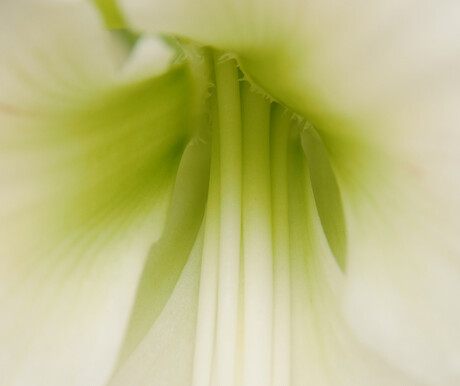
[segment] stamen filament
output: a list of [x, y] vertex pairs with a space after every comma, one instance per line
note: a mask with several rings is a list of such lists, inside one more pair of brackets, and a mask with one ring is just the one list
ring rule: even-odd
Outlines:
[[217, 291], [218, 268], [219, 264], [220, 200], [220, 159], [219, 136], [219, 122], [216, 90], [213, 88], [210, 100], [210, 104], [212, 123], [212, 137], [211, 164], [207, 206], [205, 216], [204, 242], [201, 268], [199, 302], [193, 372], [192, 381], [192, 386], [201, 386], [210, 384], [216, 325]]
[[245, 81], [242, 85], [243, 158], [243, 242], [244, 264], [244, 345], [243, 385], [248, 386], [258, 385], [263, 386], [271, 386], [271, 368], [273, 304], [273, 261], [272, 238], [271, 193], [270, 158], [270, 102], [250, 89], [250, 85]]
[[279, 386], [291, 384], [291, 281], [288, 190], [288, 147], [291, 125], [291, 120], [285, 109], [252, 90], [249, 82], [239, 82], [236, 60], [221, 61], [219, 54], [214, 52], [211, 66], [214, 70], [215, 87], [211, 89], [209, 104], [212, 121], [212, 153], [210, 183], [205, 219], [205, 229], [193, 374], [193, 386]]
[[212, 376], [212, 384], [222, 386], [234, 386], [236, 358], [236, 347], [238, 327], [238, 303], [241, 235], [242, 187], [242, 137], [240, 95], [237, 66], [234, 60], [221, 61], [219, 53], [214, 53], [217, 96], [219, 114], [220, 156], [220, 240], [218, 278], [217, 326], [216, 334], [215, 361]]
[[288, 159], [288, 141], [290, 130], [291, 120], [284, 108], [276, 104], [272, 111], [271, 159], [272, 195], [273, 237], [274, 263], [274, 292], [273, 335], [273, 354], [272, 358], [273, 380], [272, 386], [283, 386], [291, 384], [291, 370], [290, 366], [291, 338], [291, 294], [290, 263], [288, 199]]

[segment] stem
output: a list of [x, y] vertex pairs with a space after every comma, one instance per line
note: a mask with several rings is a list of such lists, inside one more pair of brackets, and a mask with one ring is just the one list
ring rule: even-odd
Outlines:
[[270, 150], [270, 102], [259, 95], [250, 91], [250, 85], [245, 82], [242, 86], [243, 159], [243, 236], [244, 268], [244, 351], [243, 384], [247, 386], [271, 386], [273, 298], [273, 267], [271, 203]]
[[219, 61], [219, 54], [215, 53], [214, 58], [216, 77], [217, 101], [219, 114], [220, 156], [220, 238], [218, 280], [216, 341], [214, 370], [212, 374], [212, 384], [222, 386], [233, 386], [235, 377], [236, 351], [238, 316], [239, 269], [241, 234], [242, 142], [241, 116], [238, 74], [235, 60]]

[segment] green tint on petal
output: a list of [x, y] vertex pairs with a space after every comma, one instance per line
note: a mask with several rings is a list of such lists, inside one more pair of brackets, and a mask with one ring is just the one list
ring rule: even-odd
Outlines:
[[309, 385], [374, 386], [421, 386], [398, 370], [388, 365], [377, 352], [370, 350], [357, 338], [347, 322], [346, 315], [343, 309], [343, 298], [346, 287], [346, 278], [337, 265], [329, 244], [321, 228], [321, 221], [317, 206], [317, 201], [312, 188], [313, 179], [309, 174], [312, 166], [306, 162], [303, 149], [300, 143], [299, 134], [293, 133], [289, 141], [288, 164], [289, 205], [290, 275], [290, 297], [291, 307], [289, 324], [291, 340], [290, 385], [297, 386]]
[[349, 235], [349, 264], [347, 269], [346, 306], [348, 320], [359, 339], [371, 348], [378, 351], [393, 366], [402, 368], [421, 383], [451, 386], [458, 384], [460, 372], [458, 364], [460, 335], [457, 327], [460, 322], [460, 299], [456, 295], [460, 290], [460, 249], [458, 245], [459, 213], [458, 194], [459, 190], [458, 153], [453, 144], [458, 142], [458, 134], [449, 133], [441, 125], [433, 126], [433, 133], [428, 133], [420, 127], [420, 136], [409, 138], [399, 137], [398, 147], [406, 148], [403, 152], [386, 150], [383, 146], [377, 151], [380, 163], [385, 160], [385, 168], [375, 168], [373, 175], [360, 172], [360, 162], [368, 162], [375, 167], [372, 157], [350, 159], [344, 166], [348, 177], [339, 182], [343, 194]]
[[[212, 128], [211, 168], [208, 200], [205, 193], [209, 168], [207, 162], [209, 141], [191, 144], [182, 161], [171, 206], [170, 216], [163, 236], [153, 247], [141, 281], [121, 357], [109, 385], [191, 385], [196, 386], [245, 384], [276, 385], [376, 385], [415, 386], [411, 379], [389, 365], [359, 341], [347, 322], [342, 303], [346, 286], [346, 277], [338, 266], [331, 241], [329, 222], [337, 221], [329, 210], [342, 211], [338, 189], [323, 143], [314, 133], [301, 133], [300, 127], [281, 106], [270, 102], [252, 89], [248, 83], [238, 81], [236, 62], [232, 60], [223, 61], [215, 54], [216, 86], [210, 89], [210, 124]], [[332, 186], [336, 195], [327, 195]], [[337, 199], [329, 208], [326, 203]], [[315, 169], [323, 174], [313, 176]], [[223, 237], [223, 229], [231, 237]], [[206, 209], [202, 225], [204, 205]]]
[[186, 386], [190, 385], [193, 362], [193, 353], [195, 342], [195, 334], [198, 305], [198, 296], [200, 280], [200, 272], [201, 256], [203, 248], [203, 232], [199, 232], [192, 248], [186, 258], [186, 262], [169, 298], [157, 318], [140, 343], [123, 364], [115, 371], [107, 385], [112, 386], [122, 386], [131, 385], [146, 386], [157, 385]]
[[[0, 385], [104, 385], [113, 370], [128, 322], [141, 272], [150, 247], [161, 235], [182, 154], [195, 128], [195, 88], [187, 65], [168, 66], [169, 52], [153, 41], [148, 55], [135, 54], [127, 59], [125, 48], [102, 26], [95, 10], [86, 4], [19, 2], [6, 1], [0, 5], [0, 187], [0, 305], [2, 312], [0, 323]], [[148, 60], [151, 73], [137, 64]]]

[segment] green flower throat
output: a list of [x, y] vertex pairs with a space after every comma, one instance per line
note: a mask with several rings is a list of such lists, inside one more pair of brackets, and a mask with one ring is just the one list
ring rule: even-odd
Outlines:
[[[196, 131], [191, 138], [191, 148], [198, 146], [205, 161], [195, 164], [196, 169], [190, 172], [201, 176], [207, 188], [201, 190], [203, 204], [202, 208], [203, 224], [199, 220], [193, 224], [192, 235], [203, 238], [202, 267], [194, 373], [194, 384], [201, 385], [211, 375], [216, 385], [231, 384], [235, 366], [246, 367], [245, 373], [250, 383], [271, 376], [272, 355], [279, 356], [277, 371], [287, 371], [289, 359], [283, 347], [289, 339], [290, 327], [286, 319], [290, 312], [290, 277], [292, 248], [302, 250], [308, 242], [301, 232], [310, 233], [304, 219], [309, 218], [313, 199], [326, 238], [340, 268], [345, 269], [346, 253], [346, 239], [343, 212], [340, 195], [324, 144], [313, 126], [306, 120], [273, 100], [245, 77], [236, 60], [211, 49], [193, 48], [194, 55], [179, 55], [180, 60], [194, 60], [193, 71], [197, 83], [209, 85], [203, 94]], [[170, 253], [160, 254], [154, 253], [146, 265], [120, 361], [128, 357], [142, 339], [164, 305], [186, 262], [186, 254]], [[235, 353], [242, 350], [245, 354], [244, 363], [239, 363]], [[174, 256], [182, 256], [174, 264], [169, 260]], [[147, 304], [151, 311], [146, 314]], [[208, 327], [215, 324], [215, 330]], [[218, 358], [214, 364], [212, 357]]]

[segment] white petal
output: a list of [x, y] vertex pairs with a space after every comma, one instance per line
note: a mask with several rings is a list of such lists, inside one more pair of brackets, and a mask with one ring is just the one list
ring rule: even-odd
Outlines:
[[[362, 340], [379, 351], [393, 364], [404, 368], [411, 374], [430, 385], [456, 385], [460, 381], [459, 350], [460, 299], [457, 295], [460, 290], [460, 249], [458, 243], [460, 210], [458, 198], [460, 191], [459, 173], [456, 166], [460, 160], [456, 145], [460, 136], [446, 128], [446, 122], [454, 122], [453, 110], [450, 117], [443, 115], [439, 124], [419, 123], [418, 130], [408, 135], [404, 134], [405, 125], [393, 119], [402, 131], [393, 138], [376, 144], [355, 142], [353, 157], [342, 163], [339, 156], [335, 161], [343, 192], [349, 233], [348, 308], [349, 319]], [[376, 123], [375, 127], [385, 131], [386, 125]]]
[[202, 246], [202, 231], [196, 242], [178, 281], [168, 301], [160, 314], [140, 344], [123, 365], [115, 373], [108, 385], [113, 386], [137, 385], [141, 386], [158, 385], [185, 386], [191, 383], [194, 344], [198, 303], [198, 295]]
[[128, 320], [140, 274], [148, 251], [162, 229], [177, 167], [192, 128], [190, 83], [186, 67], [179, 66], [163, 74], [166, 65], [154, 66], [153, 71], [132, 83], [120, 71], [126, 55], [104, 29], [93, 9], [85, 4], [49, 4], [30, 2], [2, 2], [0, 9], [0, 233], [0, 384], [5, 385], [103, 385], [112, 371]]
[[290, 193], [289, 197], [291, 297], [291, 345], [291, 385], [336, 385], [345, 386], [364, 385], [387, 385], [414, 386], [418, 384], [382, 359], [376, 351], [370, 350], [357, 339], [347, 322], [342, 307], [343, 298], [346, 287], [345, 278], [335, 261], [321, 228], [320, 220], [311, 188], [308, 172], [304, 163], [302, 151], [299, 144], [295, 143], [290, 146], [289, 180]]
[[392, 103], [392, 107], [401, 106], [393, 99], [408, 97], [395, 92], [411, 85], [412, 97], [417, 97], [421, 86], [419, 82], [423, 79], [434, 87], [438, 80], [454, 80], [458, 61], [458, 38], [460, 31], [458, 20], [460, 9], [457, 2], [449, 0], [438, 2], [407, 0], [395, 0], [372, 4], [359, 0], [344, 3], [338, 0], [324, 2], [308, 0], [248, 0], [201, 0], [197, 3], [184, 0], [161, 1], [133, 0], [121, 0], [121, 7], [133, 27], [142, 30], [175, 34], [236, 53], [248, 74], [272, 96], [312, 119], [321, 114], [367, 115], [385, 103]]

